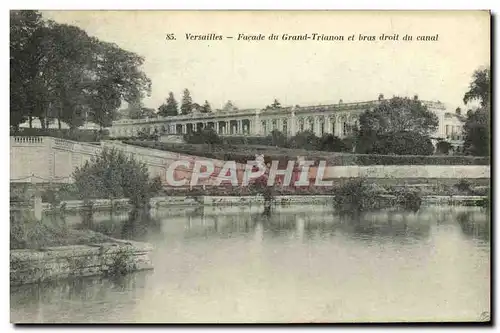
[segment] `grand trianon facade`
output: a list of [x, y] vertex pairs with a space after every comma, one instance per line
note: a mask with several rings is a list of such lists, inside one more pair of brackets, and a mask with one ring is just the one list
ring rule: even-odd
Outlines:
[[[278, 130], [289, 136], [308, 130], [313, 132], [318, 136], [325, 134], [332, 134], [341, 138], [348, 136], [353, 128], [358, 125], [359, 115], [380, 103], [382, 99], [377, 100], [349, 103], [344, 103], [340, 100], [338, 104], [257, 109], [236, 109], [206, 113], [196, 112], [186, 115], [140, 119], [122, 119], [114, 122], [110, 128], [110, 135], [114, 137], [133, 137], [141, 133], [151, 133], [155, 132], [167, 135], [179, 135], [189, 133], [207, 127], [211, 127], [221, 136], [267, 136], [274, 130]], [[447, 140], [455, 146], [460, 146], [462, 141], [462, 118], [454, 112], [447, 111], [445, 105], [440, 102], [421, 101], [439, 118], [439, 126], [433, 137]]]

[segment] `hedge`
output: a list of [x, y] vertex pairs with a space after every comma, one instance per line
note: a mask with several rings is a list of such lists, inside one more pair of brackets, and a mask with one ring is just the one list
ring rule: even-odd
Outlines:
[[109, 134], [108, 130], [104, 130], [100, 131], [96, 130], [86, 130], [76, 129], [72, 130], [66, 129], [51, 129], [25, 128], [15, 132], [10, 130], [10, 136], [47, 136], [80, 142], [97, 142], [104, 139], [108, 138]]
[[247, 145], [243, 146], [224, 144], [211, 146], [204, 144], [195, 145], [193, 144], [177, 143], [134, 141], [129, 140], [124, 143], [142, 147], [151, 148], [179, 153], [223, 160], [234, 160], [240, 163], [245, 163], [249, 160], [255, 160], [255, 154], [263, 154], [266, 162], [273, 160], [278, 160], [281, 166], [285, 166], [289, 160], [295, 161], [299, 155], [308, 160], [312, 160], [318, 163], [323, 160], [330, 166], [361, 165], [490, 165], [490, 157], [456, 156], [428, 156], [406, 155], [378, 155], [339, 153], [328, 153], [317, 151], [309, 151], [298, 149], [277, 148]]

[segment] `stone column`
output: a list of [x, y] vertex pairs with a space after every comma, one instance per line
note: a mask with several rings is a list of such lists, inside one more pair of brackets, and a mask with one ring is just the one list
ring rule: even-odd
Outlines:
[[219, 123], [220, 122], [216, 121], [214, 123], [214, 130], [215, 130], [218, 135], [219, 133]]
[[324, 126], [325, 130], [326, 135], [327, 134], [331, 134], [331, 121], [330, 116], [325, 116], [324, 120], [325, 124]]
[[259, 135], [260, 135], [262, 131], [261, 126], [259, 113], [256, 113], [255, 117], [253, 121], [254, 121], [253, 132], [252, 134]]
[[290, 130], [290, 136], [294, 136], [296, 133], [296, 119], [295, 112], [293, 109], [291, 114], [290, 121], [290, 126], [289, 124]]
[[242, 120], [237, 120], [237, 133], [239, 134], [243, 134], [243, 129]]

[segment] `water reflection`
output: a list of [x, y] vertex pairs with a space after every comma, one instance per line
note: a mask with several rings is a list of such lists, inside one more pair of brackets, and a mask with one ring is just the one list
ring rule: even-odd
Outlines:
[[[128, 215], [112, 216], [107, 213], [93, 216], [92, 229], [115, 237], [147, 241], [155, 247], [152, 257], [155, 267], [154, 272], [134, 274], [119, 281], [96, 278], [21, 287], [11, 290], [11, 315], [13, 321], [74, 322], [274, 322], [424, 320], [477, 320], [483, 311], [489, 311], [489, 219], [484, 212], [473, 207], [425, 207], [416, 212], [382, 211], [353, 215], [337, 215], [330, 206], [291, 206], [274, 207], [269, 213], [262, 214], [264, 207], [189, 207], [151, 212], [132, 212]], [[73, 215], [67, 222], [81, 227], [83, 222]]]

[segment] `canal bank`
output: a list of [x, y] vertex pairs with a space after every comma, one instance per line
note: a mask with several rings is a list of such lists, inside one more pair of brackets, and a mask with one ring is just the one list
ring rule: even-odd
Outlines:
[[154, 269], [149, 254], [153, 248], [150, 244], [131, 241], [117, 240], [114, 242], [83, 245], [75, 245], [51, 247], [36, 249], [22, 249], [10, 251], [10, 282], [11, 286], [52, 281], [70, 278], [79, 278], [98, 275], [111, 276], [138, 271]]
[[[155, 197], [150, 200], [150, 208], [155, 209], [164, 207], [179, 206], [221, 206], [244, 205], [262, 205], [265, 201], [262, 195], [252, 196], [210, 196], [200, 195], [198, 196], [173, 196]], [[93, 210], [108, 210], [112, 209], [121, 210], [127, 210], [131, 208], [128, 199], [100, 199], [87, 201], [79, 200], [73, 200], [63, 201], [56, 205], [48, 203], [41, 203], [41, 211], [48, 212], [57, 210], [72, 211], [79, 211], [91, 206]], [[422, 204], [427, 205], [438, 205], [442, 204], [451, 205], [460, 205], [473, 206], [488, 198], [487, 196], [457, 195], [428, 195], [422, 197]], [[272, 200], [274, 205], [295, 204], [327, 204], [333, 202], [334, 195], [276, 195]], [[396, 198], [394, 195], [382, 195], [377, 195], [382, 199]], [[16, 205], [11, 205], [11, 209], [22, 209]]]

